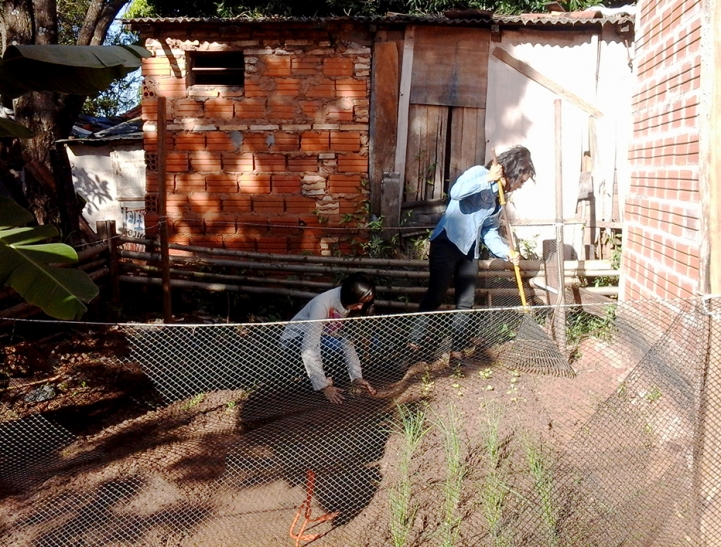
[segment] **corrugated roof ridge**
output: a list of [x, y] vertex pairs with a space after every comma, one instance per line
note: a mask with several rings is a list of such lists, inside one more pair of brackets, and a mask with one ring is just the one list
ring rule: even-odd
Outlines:
[[444, 16], [401, 14], [395, 14], [387, 16], [347, 16], [325, 17], [298, 17], [272, 16], [255, 18], [244, 16], [229, 18], [208, 17], [204, 18], [196, 17], [144, 18], [124, 19], [122, 23], [131, 24], [153, 23], [160, 24], [217, 23], [308, 23], [353, 21], [373, 23], [386, 22], [432, 22], [448, 24], [471, 23], [521, 23], [525, 25], [536, 23], [547, 24], [570, 25], [595, 23], [599, 24], [633, 22], [634, 18], [632, 14], [625, 15], [617, 14], [606, 16], [600, 15], [593, 17], [584, 17], [580, 14], [596, 10], [583, 10], [578, 12], [554, 13], [527, 13], [516, 15], [493, 15], [489, 17], [471, 18], [448, 18]]

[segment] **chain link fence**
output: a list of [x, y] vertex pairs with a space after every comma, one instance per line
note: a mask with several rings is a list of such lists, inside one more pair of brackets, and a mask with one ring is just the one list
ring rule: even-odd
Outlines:
[[[719, 451], [721, 432], [718, 330], [721, 325], [714, 298], [667, 302], [630, 302], [564, 307], [565, 331], [558, 334], [558, 307], [509, 308], [380, 316], [312, 323], [323, 332], [321, 348], [326, 374], [344, 391], [344, 404], [333, 405], [311, 387], [299, 353], [280, 342], [287, 323], [181, 325], [143, 324], [74, 327], [90, 340], [112, 336], [119, 344], [113, 354], [93, 357], [99, 367], [140, 369], [155, 391], [151, 409], [89, 435], [75, 436], [46, 413], [0, 422], [1, 545], [12, 546], [221, 546], [315, 545], [327, 547], [361, 545], [396, 546], [707, 546], [721, 544]], [[350, 382], [343, 348], [351, 343], [361, 361], [364, 378], [378, 391], [372, 395]]]

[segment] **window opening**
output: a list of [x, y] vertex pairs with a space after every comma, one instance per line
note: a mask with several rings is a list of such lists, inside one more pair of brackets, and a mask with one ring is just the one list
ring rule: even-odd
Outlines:
[[191, 85], [244, 86], [245, 69], [243, 52], [233, 51], [224, 51], [222, 52], [196, 52], [192, 54], [190, 58], [191, 64]]

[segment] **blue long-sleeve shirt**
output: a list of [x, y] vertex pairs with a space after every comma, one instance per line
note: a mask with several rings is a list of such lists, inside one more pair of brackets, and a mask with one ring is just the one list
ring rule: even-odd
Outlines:
[[487, 178], [489, 171], [483, 166], [478, 165], [470, 168], [460, 175], [450, 190], [450, 201], [443, 216], [429, 238], [433, 240], [445, 230], [447, 238], [458, 247], [461, 252], [467, 254], [475, 242], [475, 258], [479, 257], [481, 240], [495, 256], [505, 260], [509, 260], [510, 248], [499, 235], [500, 216], [501, 208], [495, 204], [498, 193], [498, 181], [489, 182]]

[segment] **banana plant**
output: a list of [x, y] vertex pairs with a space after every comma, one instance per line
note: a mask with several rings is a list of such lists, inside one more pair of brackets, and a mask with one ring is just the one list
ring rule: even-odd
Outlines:
[[8, 198], [0, 197], [0, 284], [12, 287], [26, 302], [38, 306], [48, 315], [55, 318], [68, 320], [79, 319], [87, 310], [85, 304], [97, 296], [99, 290], [87, 273], [79, 270], [59, 267], [77, 262], [78, 256], [73, 248], [65, 244], [57, 242], [47, 242], [58, 235], [57, 229], [52, 225], [24, 226], [35, 219], [33, 215]]
[[151, 53], [143, 47], [131, 45], [101, 46], [49, 45], [9, 45], [0, 60], [0, 96], [13, 99], [32, 91], [50, 91], [78, 95], [89, 95], [105, 89], [115, 80], [121, 78], [140, 67], [143, 58], [151, 57]]
[[30, 138], [34, 136], [32, 131], [20, 124], [12, 120], [5, 118], [0, 118], [0, 138], [7, 137]]
[[[72, 247], [58, 242], [47, 242], [58, 236], [57, 228], [49, 225], [27, 226], [35, 217], [10, 199], [0, 197], [0, 285], [10, 286], [27, 302], [41, 308], [47, 315], [60, 319], [79, 319], [87, 309], [84, 303], [92, 300], [100, 292], [86, 272], [57, 266], [78, 262], [77, 254]], [[140, 67], [142, 59], [151, 55], [147, 49], [137, 46], [16, 45], [7, 47], [0, 61], [0, 96], [4, 100], [13, 99], [32, 91], [45, 91], [81, 95], [88, 95], [104, 89], [113, 81]], [[24, 126], [6, 118], [0, 118], [0, 138], [12, 137], [31, 138], [34, 134]]]
[[[17, 98], [26, 93], [34, 91], [48, 91], [78, 95], [91, 95], [105, 89], [114, 81], [139, 68], [143, 59], [152, 56], [149, 51], [139, 46], [127, 45], [105, 46], [48, 45], [12, 45], [7, 47], [0, 60], [0, 96], [5, 101]], [[34, 134], [22, 125], [6, 118], [0, 118], [0, 138], [10, 137], [31, 138]]]

